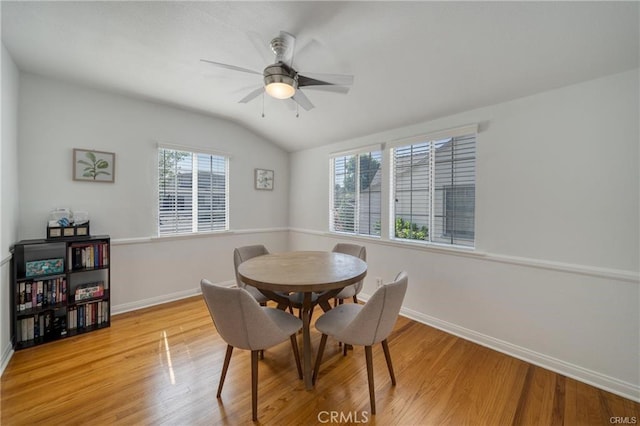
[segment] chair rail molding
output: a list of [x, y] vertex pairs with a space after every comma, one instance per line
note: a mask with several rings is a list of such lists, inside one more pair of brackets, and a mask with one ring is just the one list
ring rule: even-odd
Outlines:
[[305, 234], [326, 238], [340, 240], [350, 240], [395, 247], [410, 250], [417, 250], [442, 254], [465, 257], [512, 265], [576, 274], [627, 282], [633, 284], [640, 285], [640, 271], [635, 271], [598, 267], [539, 259], [505, 255], [474, 250], [450, 248], [416, 243], [408, 243], [385, 239], [371, 237], [295, 228], [291, 228], [289, 232]]

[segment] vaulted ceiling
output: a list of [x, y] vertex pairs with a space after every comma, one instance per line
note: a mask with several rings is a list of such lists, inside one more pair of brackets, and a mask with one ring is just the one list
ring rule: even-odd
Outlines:
[[[253, 130], [290, 152], [420, 122], [639, 67], [639, 2], [210, 2], [1, 2], [3, 43], [21, 70], [61, 79], [227, 118]], [[296, 114], [294, 101], [259, 97], [246, 105], [237, 102], [262, 83], [261, 76], [218, 68], [199, 60], [206, 59], [260, 71], [275, 60], [268, 43], [283, 29], [297, 36], [294, 64], [298, 71], [355, 75], [354, 85], [347, 95], [309, 89], [304, 91], [316, 108]]]

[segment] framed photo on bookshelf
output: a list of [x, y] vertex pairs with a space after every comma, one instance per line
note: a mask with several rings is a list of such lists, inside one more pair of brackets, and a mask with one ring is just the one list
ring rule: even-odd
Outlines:
[[259, 169], [255, 169], [255, 189], [262, 190], [273, 190], [274, 180], [274, 170]]
[[73, 149], [73, 180], [79, 181], [102, 182], [113, 183], [115, 180], [115, 153], [91, 150], [79, 149]]

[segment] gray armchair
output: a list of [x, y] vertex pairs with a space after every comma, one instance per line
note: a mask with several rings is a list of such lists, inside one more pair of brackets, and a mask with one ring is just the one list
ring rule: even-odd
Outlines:
[[246, 289], [258, 303], [264, 306], [269, 299], [256, 288], [241, 281], [238, 271], [238, 266], [243, 262], [258, 256], [269, 254], [269, 252], [264, 245], [252, 245], [250, 246], [245, 246], [234, 249], [234, 263], [236, 282], [238, 287]]
[[[335, 252], [351, 255], [357, 257], [366, 262], [366, 248], [360, 245], [345, 243], [337, 243], [332, 251]], [[346, 287], [335, 296], [337, 307], [338, 301], [341, 305], [344, 299], [352, 298], [354, 303], [358, 303], [357, 296], [363, 288], [363, 282], [362, 280]]]
[[302, 321], [287, 312], [267, 307], [261, 307], [253, 297], [243, 288], [228, 288], [215, 285], [204, 278], [201, 282], [202, 293], [217, 331], [222, 338], [227, 344], [227, 348], [216, 398], [220, 398], [233, 349], [238, 348], [251, 351], [252, 413], [252, 420], [257, 421], [257, 391], [258, 369], [258, 352], [290, 339], [298, 373], [298, 378], [303, 379], [296, 334], [302, 328]]
[[346, 344], [365, 346], [365, 353], [372, 415], [376, 413], [372, 356], [372, 346], [377, 343], [381, 343], [383, 348], [392, 384], [396, 385], [387, 339], [395, 324], [407, 289], [408, 279], [406, 272], [400, 272], [394, 282], [379, 287], [365, 305], [355, 304], [343, 304], [325, 313], [316, 321], [315, 326], [322, 334], [312, 379], [314, 383], [317, 377], [328, 335]]

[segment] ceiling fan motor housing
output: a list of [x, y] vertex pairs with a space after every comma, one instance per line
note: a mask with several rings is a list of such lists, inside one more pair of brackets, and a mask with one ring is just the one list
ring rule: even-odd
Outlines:
[[296, 89], [298, 88], [298, 83], [297, 74], [294, 70], [279, 61], [278, 63], [273, 64], [266, 67], [263, 72], [265, 86], [274, 83], [283, 83], [288, 85]]

